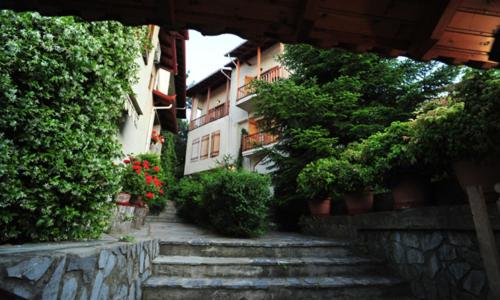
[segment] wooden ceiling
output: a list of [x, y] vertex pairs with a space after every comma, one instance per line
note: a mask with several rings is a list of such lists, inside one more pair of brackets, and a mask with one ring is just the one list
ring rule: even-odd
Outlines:
[[500, 55], [491, 52], [494, 36], [500, 25], [500, 0], [255, 0], [249, 1], [205, 0], [25, 0], [1, 0], [0, 8], [14, 9], [20, 11], [35, 10], [47, 15], [77, 15], [87, 20], [115, 19], [129, 25], [146, 24], [157, 24], [173, 30], [186, 29], [195, 29], [205, 34], [233, 33], [249, 40], [258, 41], [271, 38], [285, 43], [305, 42], [323, 48], [340, 47], [359, 52], [377, 52], [389, 57], [404, 55], [420, 60], [438, 59], [453, 64], [467, 64], [476, 67], [488, 68], [498, 66], [498, 62], [489, 59]]

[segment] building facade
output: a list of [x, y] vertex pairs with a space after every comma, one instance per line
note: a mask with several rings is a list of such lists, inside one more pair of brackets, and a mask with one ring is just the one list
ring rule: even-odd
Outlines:
[[250, 81], [257, 79], [272, 82], [289, 75], [278, 61], [278, 57], [284, 52], [284, 44], [272, 42], [256, 43], [247, 41], [228, 53], [232, 61], [194, 85], [187, 90], [187, 95], [192, 97], [193, 102], [188, 136], [184, 174], [187, 175], [212, 169], [227, 156], [237, 160], [241, 146], [244, 168], [262, 173], [267, 173], [269, 162], [257, 151], [262, 147], [270, 147], [278, 141], [275, 137], [261, 130], [260, 121], [255, 115], [254, 93], [249, 87]]
[[184, 44], [187, 37], [187, 33], [182, 33], [165, 31], [158, 26], [150, 25], [147, 32], [148, 38], [151, 43], [151, 47], [145, 46], [142, 54], [135, 59], [139, 67], [137, 76], [138, 80], [133, 87], [133, 94], [129, 95], [124, 105], [123, 116], [118, 135], [123, 151], [125, 155], [144, 153], [148, 152], [161, 153], [161, 142], [155, 142], [154, 135], [160, 134], [162, 130], [168, 130], [177, 133], [177, 117], [185, 117], [185, 49]]

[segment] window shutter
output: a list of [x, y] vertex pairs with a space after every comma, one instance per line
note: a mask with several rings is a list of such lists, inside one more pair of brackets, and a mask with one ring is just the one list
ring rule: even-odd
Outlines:
[[211, 157], [215, 157], [219, 155], [220, 143], [220, 131], [215, 131], [217, 132], [212, 133], [211, 150]]
[[191, 160], [193, 161], [199, 159], [200, 141], [198, 137], [197, 139], [193, 140], [192, 145], [192, 151]]
[[208, 158], [209, 144], [209, 135], [206, 135], [202, 137], [201, 142], [201, 153], [200, 157], [201, 159], [205, 159]]

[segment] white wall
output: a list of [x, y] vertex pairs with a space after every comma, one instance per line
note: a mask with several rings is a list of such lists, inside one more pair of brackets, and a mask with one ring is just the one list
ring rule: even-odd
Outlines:
[[[129, 111], [129, 114], [118, 135], [118, 138], [123, 147], [123, 152], [125, 155], [132, 154], [138, 154], [147, 152], [150, 148], [150, 141], [152, 121], [154, 116], [153, 107], [153, 97], [151, 87], [154, 87], [156, 82], [160, 91], [166, 94], [169, 86], [171, 73], [164, 70], [159, 69], [156, 76], [156, 80], [151, 83], [151, 74], [157, 67], [153, 64], [155, 47], [149, 52], [147, 65], [141, 55], [136, 58], [136, 62], [139, 66], [138, 81], [132, 88], [138, 103], [141, 109], [143, 114], [139, 116], [133, 107], [130, 103], [126, 105]], [[152, 42], [153, 46], [158, 44], [158, 37], [159, 27], [155, 26]]]
[[[224, 154], [228, 153], [228, 150], [234, 142], [228, 134], [229, 123], [229, 117], [227, 116], [206, 124], [189, 132], [186, 150], [185, 165], [184, 175], [186, 175], [211, 169], [217, 166], [217, 161], [222, 161]], [[198, 158], [195, 162], [191, 160], [192, 148], [193, 140], [198, 138], [201, 146], [201, 138], [205, 135], [209, 135], [210, 138], [209, 143], [209, 157], [205, 159]], [[211, 157], [210, 149], [211, 147], [211, 134], [218, 130], [220, 130], [220, 138], [219, 155], [215, 157]]]

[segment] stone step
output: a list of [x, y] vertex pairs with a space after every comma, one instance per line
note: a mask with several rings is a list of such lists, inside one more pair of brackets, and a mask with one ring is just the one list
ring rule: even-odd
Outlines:
[[146, 220], [146, 222], [153, 223], [184, 223], [186, 222], [182, 219], [178, 218], [172, 218], [170, 219], [152, 219]]
[[176, 299], [190, 300], [207, 299], [271, 299], [276, 300], [287, 299], [308, 299], [379, 300], [412, 299], [408, 297], [409, 286], [397, 278], [377, 276], [350, 276], [316, 277], [270, 278], [190, 278], [153, 276], [143, 284], [143, 300]]
[[325, 241], [302, 241], [270, 242], [250, 240], [192, 240], [190, 241], [160, 241], [160, 254], [170, 256], [237, 257], [271, 257], [275, 258], [290, 257], [339, 257], [351, 254], [351, 242], [339, 240]]
[[153, 274], [163, 276], [192, 278], [198, 277], [300, 277], [321, 276], [379, 274], [384, 267], [381, 260], [361, 257], [321, 258], [312, 257], [296, 258], [273, 258], [217, 257], [185, 256], [159, 256], [153, 262]]

